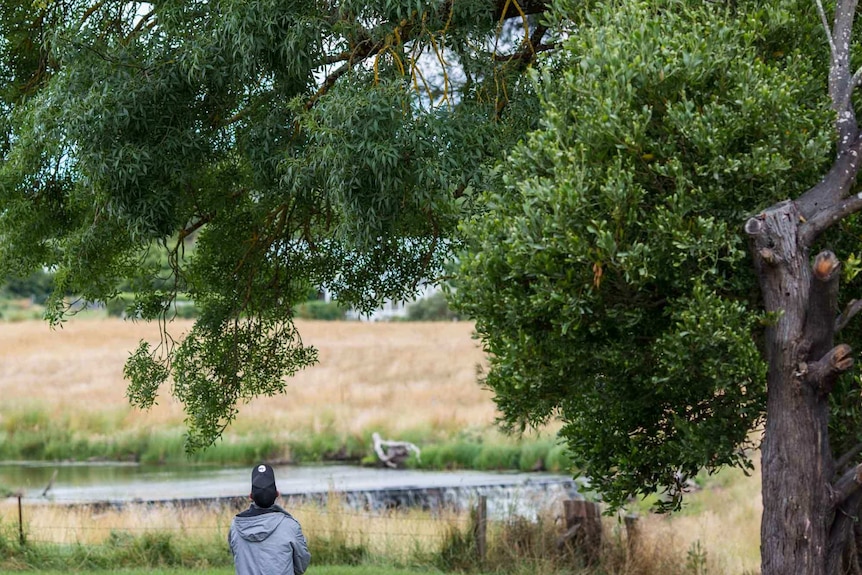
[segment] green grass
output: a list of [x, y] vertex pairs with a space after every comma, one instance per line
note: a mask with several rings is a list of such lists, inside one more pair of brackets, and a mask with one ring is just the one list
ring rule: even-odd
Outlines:
[[[35, 406], [0, 409], [0, 461], [21, 460], [41, 461], [78, 460], [132, 461], [147, 464], [181, 464], [194, 463], [228, 465], [246, 465], [262, 460], [290, 461], [299, 464], [336, 460], [359, 461], [375, 461], [371, 438], [372, 430], [346, 435], [333, 429], [304, 434], [295, 434], [285, 441], [279, 441], [266, 430], [253, 430], [240, 434], [231, 431], [209, 448], [190, 455], [185, 451], [184, 428], [180, 426], [152, 430], [123, 428], [124, 411], [95, 411], [84, 416], [52, 413]], [[552, 439], [488, 437], [492, 434], [456, 433], [449, 437], [430, 434], [426, 428], [403, 432], [401, 436], [422, 446], [421, 459], [409, 461], [409, 466], [422, 469], [528, 470], [539, 469], [566, 473], [572, 468], [562, 446]]]
[[[63, 575], [69, 573], [90, 573], [107, 574], [112, 573], [128, 575], [231, 575], [235, 572], [232, 568], [206, 569], [164, 569], [156, 568], [134, 569], [123, 569], [85, 570], [81, 571], [67, 570], [60, 571], [54, 570], [39, 570], [17, 571], [0, 570], [0, 575], [20, 575], [24, 573], [43, 575]], [[349, 566], [327, 565], [319, 566], [311, 565], [306, 573], [308, 575], [426, 575], [430, 573], [440, 573], [439, 571], [423, 570], [411, 570], [374, 565]]]

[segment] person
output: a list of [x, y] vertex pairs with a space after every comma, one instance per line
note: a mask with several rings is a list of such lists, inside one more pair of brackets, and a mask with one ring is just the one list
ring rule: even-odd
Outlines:
[[252, 469], [251, 480], [250, 507], [235, 516], [231, 523], [228, 536], [229, 547], [234, 559], [236, 575], [303, 575], [312, 559], [307, 543], [298, 521], [275, 502], [279, 495], [272, 467], [262, 463]]

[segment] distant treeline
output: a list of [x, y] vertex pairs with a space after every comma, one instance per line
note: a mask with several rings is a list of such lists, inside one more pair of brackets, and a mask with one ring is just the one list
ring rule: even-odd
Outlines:
[[[7, 276], [0, 287], [0, 300], [18, 300], [25, 299], [37, 305], [44, 305], [55, 289], [54, 274], [44, 270], [39, 270], [24, 278]], [[407, 306], [406, 315], [397, 319], [403, 321], [449, 321], [458, 319], [456, 314], [449, 308], [445, 295], [440, 291]], [[318, 298], [318, 290], [309, 290], [307, 301], [294, 306], [294, 317], [301, 319], [324, 320], [347, 320], [349, 309], [335, 301], [324, 301]], [[94, 307], [103, 307], [109, 316], [120, 317], [134, 314], [134, 297], [131, 285], [120, 285], [118, 289], [117, 296], [108, 301], [97, 303]], [[198, 313], [193, 301], [181, 297], [175, 302], [174, 313], [181, 318], [196, 318]], [[75, 294], [64, 294], [71, 297]]]

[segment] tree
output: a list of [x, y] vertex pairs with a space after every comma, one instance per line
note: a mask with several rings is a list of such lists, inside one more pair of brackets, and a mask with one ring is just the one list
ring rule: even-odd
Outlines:
[[856, 89], [862, 75], [849, 69], [856, 2], [837, 1], [831, 25], [819, 2], [779, 0], [764, 2], [615, 2], [565, 6], [580, 30], [537, 78], [543, 109], [541, 124], [510, 156], [503, 168], [505, 186], [484, 193], [478, 213], [462, 227], [468, 241], [458, 293], [460, 310], [473, 317], [492, 364], [486, 379], [509, 427], [520, 428], [559, 417], [576, 465], [591, 478], [613, 506], [623, 505], [627, 498], [661, 490], [670, 494], [665, 506], [678, 506], [684, 478], [725, 465], [748, 467], [754, 433], [762, 429], [762, 573], [767, 574], [859, 573], [858, 524], [862, 483], [859, 376], [853, 374], [850, 344], [857, 345], [862, 332], [850, 319], [862, 305], [837, 291], [842, 279], [848, 294], [859, 293], [859, 218], [862, 196], [854, 191], [862, 140], [855, 119]]
[[[125, 365], [131, 402], [147, 408], [170, 378], [172, 393], [186, 405], [190, 449], [211, 444], [233, 418], [240, 400], [282, 392], [290, 375], [316, 361], [316, 350], [304, 344], [292, 321], [292, 305], [303, 302], [310, 289], [327, 288], [342, 304], [370, 311], [383, 299], [408, 300], [420, 280], [435, 277], [454, 246], [455, 227], [476, 192], [494, 178], [493, 163], [531, 125], [537, 106], [524, 72], [554, 42], [547, 26], [536, 20], [546, 3], [535, 0], [394, 1], [176, 0], [137, 2], [122, 0], [10, 0], [0, 7], [0, 59], [3, 163], [0, 172], [0, 273], [22, 276], [42, 267], [55, 271], [56, 296], [48, 302], [50, 321], [61, 323], [69, 313], [61, 294], [73, 292], [90, 301], [108, 301], [125, 285], [135, 289], [134, 316], [165, 322], [179, 293], [193, 300], [201, 314], [183, 341], [173, 341], [167, 329], [159, 346], [142, 342]], [[167, 278], [159, 277], [165, 256], [171, 267]], [[193, 255], [183, 251], [191, 237], [196, 242]]]

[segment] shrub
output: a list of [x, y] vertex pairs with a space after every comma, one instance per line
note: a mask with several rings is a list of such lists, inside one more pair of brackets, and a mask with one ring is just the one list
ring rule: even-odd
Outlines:
[[445, 296], [442, 292], [437, 292], [429, 296], [407, 306], [407, 319], [410, 321], [449, 321], [458, 319], [458, 316], [450, 309]]
[[301, 319], [322, 320], [326, 321], [341, 320], [345, 319], [346, 315], [346, 308], [337, 302], [327, 302], [320, 300], [311, 300], [294, 307], [294, 317]]

